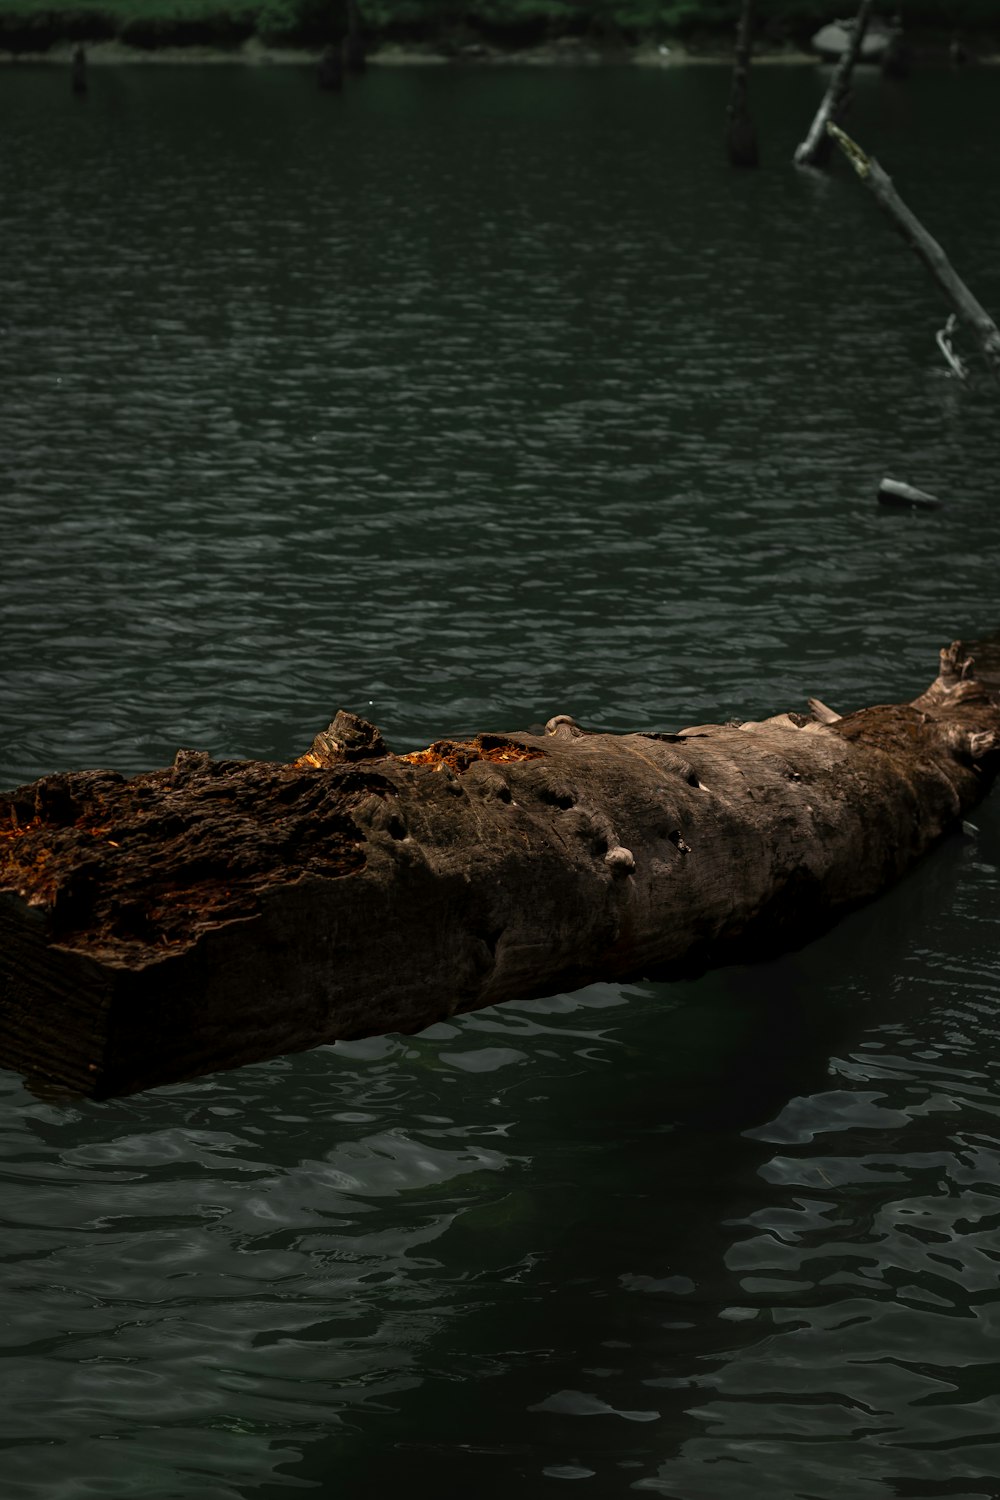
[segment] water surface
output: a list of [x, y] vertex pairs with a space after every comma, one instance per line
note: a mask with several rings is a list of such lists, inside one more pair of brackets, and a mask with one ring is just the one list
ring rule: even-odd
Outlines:
[[[765, 170], [732, 175], [719, 150], [727, 80], [720, 70], [377, 73], [333, 100], [297, 70], [102, 69], [81, 102], [57, 69], [15, 68], [0, 77], [0, 339], [3, 590], [0, 594], [0, 786], [72, 766], [159, 766], [182, 744], [224, 755], [292, 757], [341, 705], [375, 718], [394, 748], [571, 713], [592, 728], [663, 728], [797, 707], [813, 692], [840, 709], [916, 695], [930, 680], [941, 643], [997, 629], [996, 396], [946, 379], [933, 340], [947, 310], [847, 172], [819, 178], [788, 166], [821, 84], [810, 70], [762, 70], [753, 84]], [[3, 1074], [4, 1469], [9, 1500], [244, 1500], [290, 1494], [547, 1495], [574, 1481], [592, 1495], [843, 1500], [993, 1495], [998, 1486], [997, 883], [1000, 822], [994, 802], [901, 888], [797, 955], [681, 985], [609, 985], [469, 1016], [412, 1039], [380, 1037], [103, 1104], [38, 1100]], [[994, 152], [1000, 95], [986, 72], [859, 83], [851, 128], [881, 159], [988, 307], [1000, 308]], [[886, 472], [948, 498], [946, 511], [915, 516], [878, 511], [872, 495]]]

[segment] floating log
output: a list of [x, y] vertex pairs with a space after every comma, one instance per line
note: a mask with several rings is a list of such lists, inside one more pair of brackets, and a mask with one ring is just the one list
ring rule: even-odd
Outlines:
[[880, 504], [889, 507], [912, 509], [940, 509], [944, 503], [928, 493], [906, 483], [886, 477], [881, 481], [877, 497]]
[[898, 194], [891, 179], [875, 158], [870, 156], [838, 126], [830, 122], [826, 132], [840, 147], [863, 182], [868, 186], [880, 207], [921, 259], [951, 303], [958, 317], [973, 333], [994, 374], [1000, 377], [1000, 330], [992, 318], [955, 271], [941, 246], [928, 232]]
[[587, 732], [562, 714], [542, 731], [439, 741], [422, 751], [392, 755], [373, 726], [345, 712], [292, 764], [211, 760], [207, 754], [180, 750], [172, 767], [127, 778], [110, 770], [55, 774], [0, 797], [0, 1062], [50, 1086], [104, 1098], [345, 1038], [418, 1030], [461, 1011], [630, 976], [674, 977], [799, 946], [842, 914], [879, 894], [965, 817], [987, 792], [1000, 766], [1000, 698], [980, 683], [958, 645], [942, 653], [940, 676], [915, 702], [839, 715], [817, 702], [816, 717], [787, 712], [761, 722], [620, 735]]
[[797, 148], [794, 157], [796, 164], [823, 167], [828, 163], [831, 145], [827, 130], [828, 124], [841, 118], [847, 103], [853, 71], [860, 56], [868, 29], [874, 0], [861, 0], [856, 16], [848, 28], [847, 41], [828, 88], [806, 137]]

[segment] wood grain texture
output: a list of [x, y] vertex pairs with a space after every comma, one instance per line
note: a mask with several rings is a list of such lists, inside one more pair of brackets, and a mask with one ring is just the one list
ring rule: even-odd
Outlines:
[[540, 734], [483, 735], [394, 756], [372, 725], [343, 712], [293, 764], [222, 761], [181, 750], [171, 768], [127, 779], [108, 771], [54, 775], [0, 797], [0, 1062], [39, 1080], [98, 1097], [119, 1094], [336, 1040], [394, 1031], [413, 1032], [462, 1010], [634, 975], [678, 976], [796, 946], [896, 880], [982, 800], [1000, 766], [1000, 709], [995, 693], [971, 676], [959, 648], [951, 647], [933, 686], [912, 704], [874, 707], [827, 721], [789, 713], [754, 724], [696, 726], [677, 733], [592, 734], [560, 715]]

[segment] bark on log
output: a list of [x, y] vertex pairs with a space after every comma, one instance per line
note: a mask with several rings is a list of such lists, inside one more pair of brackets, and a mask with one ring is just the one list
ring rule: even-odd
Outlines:
[[739, 726], [697, 726], [678, 733], [590, 734], [562, 715], [543, 732], [437, 742], [425, 751], [393, 756], [373, 726], [343, 712], [292, 765], [211, 760], [205, 753], [179, 751], [172, 768], [127, 779], [109, 770], [52, 775], [0, 798], [0, 1063], [72, 1091], [107, 1097], [336, 1040], [393, 1031], [412, 1032], [462, 1010], [637, 974], [677, 976], [794, 947], [893, 882], [979, 803], [1000, 769], [1000, 698], [977, 681], [957, 645], [944, 652], [936, 683], [913, 703], [838, 715], [818, 703], [815, 718], [793, 713]]
[[944, 251], [899, 196], [891, 179], [875, 158], [870, 156], [843, 131], [832, 123], [827, 126], [828, 135], [836, 141], [862, 180], [868, 186], [880, 207], [915, 251], [952, 304], [957, 315], [973, 333], [994, 375], [1000, 377], [1000, 330], [989, 314], [954, 270]]
[[849, 45], [838, 63], [826, 93], [807, 135], [796, 150], [794, 158], [797, 165], [826, 166], [829, 160], [831, 145], [827, 129], [828, 124], [841, 118], [847, 101], [853, 70], [858, 60], [871, 15], [874, 0], [861, 0], [852, 28]]
[[756, 131], [749, 111], [748, 92], [752, 50], [753, 12], [753, 0], [742, 0], [728, 110], [727, 152], [731, 164], [740, 167], [756, 167], [759, 163], [759, 151]]

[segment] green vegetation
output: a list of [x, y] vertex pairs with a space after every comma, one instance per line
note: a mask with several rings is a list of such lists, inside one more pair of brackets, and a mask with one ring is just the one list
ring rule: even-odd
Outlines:
[[[370, 42], [427, 43], [447, 49], [478, 42], [507, 47], [533, 46], [565, 37], [587, 38], [599, 43], [678, 38], [708, 42], [731, 38], [740, 0], [359, 0], [359, 8]], [[44, 51], [56, 43], [116, 39], [131, 47], [196, 46], [235, 48], [254, 35], [268, 46], [320, 46], [345, 31], [349, 0], [64, 0], [0, 0], [0, 51]], [[965, 31], [968, 35], [1000, 33], [997, 0], [885, 0], [885, 15], [900, 8], [910, 26]], [[851, 10], [850, 0], [757, 0], [761, 33], [772, 44], [803, 42], [821, 23]]]
[[0, 0], [0, 49], [17, 53], [45, 51], [59, 42], [92, 42], [116, 39], [128, 46], [144, 49], [171, 46], [237, 47], [256, 32], [262, 0], [70, 0], [66, 3], [34, 3], [30, 0]]

